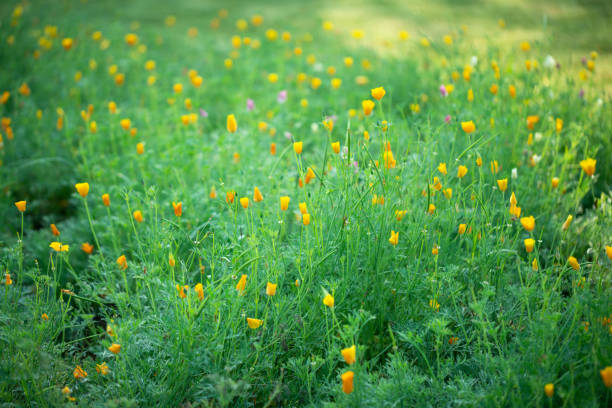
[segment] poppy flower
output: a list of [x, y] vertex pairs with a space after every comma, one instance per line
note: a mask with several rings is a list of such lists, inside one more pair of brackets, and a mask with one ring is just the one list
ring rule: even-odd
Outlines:
[[570, 226], [572, 222], [573, 218], [573, 216], [572, 215], [568, 215], [568, 216], [564, 222], [562, 226], [562, 227], [563, 230], [567, 230]]
[[236, 132], [237, 128], [237, 122], [235, 117], [234, 114], [231, 114], [227, 116], [227, 122], [226, 124], [228, 132], [232, 133]]
[[73, 373], [74, 378], [77, 379], [82, 379], [87, 377], [88, 375], [86, 371], [81, 368], [81, 366], [77, 365], [74, 370]]
[[506, 178], [504, 179], [497, 180], [498, 188], [499, 186], [500, 191], [505, 192], [507, 188], [508, 183], [508, 179]]
[[527, 122], [527, 127], [529, 130], [533, 130], [536, 123], [537, 124], [538, 123], [540, 118], [539, 117], [538, 115], [530, 115], [527, 117], [526, 124]]
[[310, 224], [310, 214], [308, 213], [306, 213], [302, 215], [302, 219], [303, 225], [307, 226], [308, 225]]
[[612, 366], [608, 366], [601, 370], [600, 369], [600, 374], [603, 382], [604, 384], [607, 388], [612, 388]]
[[216, 187], [212, 186], [209, 194], [209, 198], [214, 199], [217, 197], [217, 193], [215, 188]]
[[347, 371], [341, 375], [342, 385], [342, 389], [345, 394], [349, 394], [353, 392], [354, 388], [353, 380], [354, 378], [354, 372], [352, 371]]
[[110, 370], [108, 366], [104, 361], [102, 364], [96, 364], [96, 371], [100, 374], [104, 376], [107, 375]]
[[263, 201], [263, 196], [259, 189], [256, 187], [254, 187], [253, 200], [255, 202], [259, 202]]
[[447, 174], [447, 170], [446, 163], [440, 163], [437, 168], [437, 169], [441, 174], [445, 175]]
[[263, 324], [263, 320], [252, 318], [247, 318], [247, 323], [250, 329], [256, 329], [258, 328]]
[[69, 251], [69, 245], [63, 244], [60, 242], [51, 242], [49, 246], [51, 248], [55, 251], [58, 252], [65, 252]]
[[87, 183], [79, 183], [75, 184], [75, 186], [76, 189], [81, 196], [85, 198], [88, 194], [89, 190], [89, 184]]
[[19, 201], [14, 203], [19, 212], [23, 213], [24, 212], [26, 211], [26, 206], [27, 202], [25, 201]]
[[436, 207], [433, 203], [430, 203], [428, 207], [428, 208], [427, 212], [432, 215], [434, 214]]
[[133, 212], [133, 216], [136, 221], [140, 223], [144, 220], [143, 219], [142, 212], [139, 210], [137, 210]]
[[113, 343], [112, 345], [108, 347], [108, 350], [112, 352], [114, 354], [119, 354], [121, 347], [122, 346], [116, 343]]
[[372, 115], [371, 114], [375, 105], [375, 102], [374, 102], [370, 100], [363, 100], [362, 102], [362, 106], [365, 117], [366, 116]]
[[469, 121], [465, 122], [461, 122], [461, 126], [463, 131], [468, 134], [474, 132], [476, 128], [475, 129], [475, 125], [473, 121]]
[[334, 306], [334, 300], [333, 296], [328, 293], [326, 293], [323, 299], [323, 304], [328, 307], [331, 308], [335, 307]]
[[587, 158], [587, 159], [580, 161], [580, 165], [585, 173], [589, 176], [591, 176], [595, 173], [596, 161], [596, 160], [591, 158]]
[[204, 298], [204, 294], [203, 285], [200, 283], [199, 283], [194, 287], [194, 291], [195, 291], [197, 295], [199, 300], [203, 300]]
[[559, 184], [559, 180], [560, 181], [558, 177], [553, 177], [551, 181], [551, 184], [552, 188], [557, 188]]
[[462, 165], [461, 164], [458, 168], [457, 176], [458, 178], [462, 178], [467, 174], [468, 170], [466, 166]]
[[452, 188], [447, 188], [443, 190], [442, 191], [444, 195], [447, 199], [451, 199], [452, 197]]
[[389, 239], [389, 243], [394, 246], [396, 246], [398, 243], [399, 235], [399, 231], [397, 232], [396, 233], [393, 229], [391, 232], [391, 235]]
[[356, 347], [357, 346], [353, 345], [351, 347], [347, 348], [341, 350], [341, 353], [346, 363], [350, 365], [354, 364], [356, 360]]
[[272, 155], [276, 155], [276, 151], [277, 151], [276, 145], [275, 143], [271, 143], [270, 146], [270, 154]]
[[238, 282], [236, 286], [236, 290], [242, 295], [245, 289], [247, 280], [247, 275], [245, 274], [243, 274]]
[[545, 395], [546, 394], [550, 399], [554, 394], [554, 384], [550, 383], [549, 383], [544, 386]]
[[340, 144], [337, 140], [336, 142], [331, 143], [332, 151], [333, 149], [334, 153], [339, 154], [340, 150]]
[[568, 262], [572, 268], [573, 269], [577, 271], [580, 270], [580, 265], [578, 261], [575, 257], [571, 256], [568, 258]]
[[303, 146], [303, 142], [299, 141], [301, 142], [294, 142], [293, 144], [293, 148], [296, 154], [301, 154], [302, 152]]
[[520, 219], [521, 224], [525, 230], [529, 231], [530, 233], [535, 227], [535, 219], [532, 215], [528, 217], [524, 217]]
[[88, 254], [90, 254], [93, 252], [94, 248], [95, 247], [87, 242], [86, 242], [81, 245], [81, 247], [82, 251]]
[[466, 224], [460, 224], [458, 228], [458, 233], [459, 235], [463, 235], [465, 233], [466, 229]]
[[316, 176], [314, 172], [311, 167], [308, 167], [307, 170], [305, 177], [305, 180], [306, 184], [309, 184], [312, 180], [316, 178]]
[[525, 249], [527, 253], [531, 253], [533, 251], [535, 243], [535, 240], [531, 238], [529, 238], [524, 240]]
[[612, 246], [607, 246], [606, 244], [605, 250], [606, 254], [608, 257], [608, 258], [612, 260]]
[[382, 87], [376, 87], [378, 88], [371, 89], [371, 93], [372, 97], [379, 101], [385, 96], [386, 92], [384, 88]]
[[12, 278], [11, 280], [11, 275], [9, 273], [5, 273], [5, 285], [8, 286], [12, 285], [13, 283]]
[[266, 288], [266, 295], [269, 296], [275, 296], [277, 287], [277, 284], [274, 284], [270, 282], [268, 282]]
[[182, 202], [177, 203], [173, 202], [172, 201], [172, 205], [174, 212], [175, 216], [180, 217], [182, 216]]
[[281, 198], [280, 196], [280, 206], [282, 211], [286, 211], [288, 208], [290, 200], [290, 197], [286, 196], [282, 196]]
[[227, 192], [226, 193], [226, 201], [229, 205], [230, 204], [234, 203], [235, 196], [235, 192], [233, 191], [229, 191]]
[[245, 209], [247, 209], [249, 205], [249, 198], [247, 197], [243, 197], [239, 199], [241, 206]]

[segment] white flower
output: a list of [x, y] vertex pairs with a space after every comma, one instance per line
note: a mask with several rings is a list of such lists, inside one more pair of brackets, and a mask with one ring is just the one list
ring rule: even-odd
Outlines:
[[543, 64], [544, 66], [545, 67], [551, 69], [549, 68], [554, 68], [556, 65], [556, 61], [553, 56], [549, 55], [547, 55]]
[[319, 127], [318, 123], [314, 122], [311, 125], [311, 130], [314, 132], [318, 132], [319, 128]]
[[478, 57], [476, 56], [472, 56], [470, 61], [470, 65], [473, 67], [475, 67], [477, 65], [478, 61]]
[[518, 173], [517, 168], [513, 168], [511, 172], [511, 178], [513, 179], [517, 179], [518, 177]]
[[541, 132], [536, 132], [534, 136], [535, 136], [535, 141], [539, 141], [541, 140], [543, 136]]

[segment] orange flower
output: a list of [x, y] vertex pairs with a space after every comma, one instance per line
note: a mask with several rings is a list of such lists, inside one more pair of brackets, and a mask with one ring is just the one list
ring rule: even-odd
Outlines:
[[93, 252], [94, 246], [86, 242], [82, 244], [81, 248], [85, 253], [90, 254]]
[[386, 92], [384, 88], [382, 87], [376, 87], [378, 88], [371, 89], [371, 93], [372, 97], [379, 101], [385, 96]]
[[374, 102], [370, 100], [363, 100], [362, 102], [362, 106], [364, 113], [365, 116], [369, 116], [372, 112], [375, 105], [375, 102]]
[[467, 225], [465, 224], [460, 224], [458, 228], [458, 233], [459, 235], [463, 235], [465, 233]]
[[527, 127], [529, 130], [533, 130], [536, 123], [537, 124], [539, 121], [539, 116], [537, 115], [530, 115], [527, 117], [526, 124], [527, 122]]
[[468, 134], [474, 132], [476, 128], [475, 129], [475, 125], [473, 121], [469, 121], [465, 122], [461, 122], [461, 126], [463, 131]]
[[198, 283], [194, 288], [194, 289], [197, 294], [199, 300], [203, 300], [204, 298], [204, 294], [203, 285], [200, 283]]
[[307, 226], [308, 225], [310, 224], [310, 214], [308, 213], [304, 214], [302, 216], [303, 225]]
[[353, 392], [354, 388], [353, 379], [354, 381], [354, 372], [352, 371], [347, 371], [341, 375], [342, 385], [342, 389], [345, 394], [349, 394]]
[[245, 274], [243, 274], [240, 279], [236, 286], [236, 290], [238, 291], [240, 295], [242, 295], [245, 289], [247, 280], [247, 275]]
[[235, 196], [235, 192], [233, 191], [229, 191], [227, 192], [226, 193], [226, 201], [229, 205], [230, 204], [234, 203]]
[[64, 38], [62, 41], [62, 47], [67, 51], [71, 49], [73, 45], [73, 41], [72, 38]]
[[256, 187], [254, 187], [253, 200], [255, 202], [259, 202], [263, 201], [263, 196], [259, 189]]
[[76, 189], [81, 196], [85, 198], [88, 194], [89, 190], [89, 184], [87, 183], [77, 183], [75, 186]]
[[282, 196], [281, 198], [280, 196], [280, 206], [282, 211], [286, 211], [288, 208], [290, 200], [290, 197], [286, 196]]
[[585, 173], [589, 176], [593, 176], [595, 172], [596, 164], [596, 160], [591, 158], [587, 158], [587, 159], [580, 161], [580, 165]]
[[249, 205], [249, 198], [247, 197], [243, 197], [239, 199], [241, 206], [245, 209], [247, 209]]
[[77, 365], [73, 372], [73, 375], [75, 379], [80, 379], [85, 378], [88, 376], [87, 372], [82, 369], [79, 365]]
[[138, 41], [138, 37], [136, 34], [132, 33], [128, 33], [125, 37], [125, 41], [127, 45], [131, 46], [135, 45]]
[[247, 318], [247, 323], [250, 329], [256, 329], [258, 328], [263, 324], [263, 320], [252, 318]]
[[272, 155], [276, 155], [276, 145], [275, 143], [271, 143], [270, 146], [270, 154]]
[[341, 350], [341, 353], [346, 363], [350, 365], [354, 364], [356, 360], [356, 347], [357, 346], [353, 345], [351, 347], [347, 348]]
[[612, 366], [608, 366], [601, 370], [600, 369], [600, 374], [603, 382], [604, 384], [607, 388], [612, 388]]
[[172, 204], [175, 216], [180, 217], [182, 216], [182, 202], [177, 203], [173, 202], [172, 203]]
[[308, 213], [307, 206], [308, 205], [304, 202], [302, 202], [298, 204], [298, 205], [300, 212], [302, 215]]
[[210, 191], [209, 196], [211, 199], [215, 199], [217, 197], [217, 193], [215, 188], [216, 187], [212, 186]]
[[340, 144], [337, 140], [336, 142], [331, 143], [332, 151], [333, 149], [334, 153], [339, 154], [340, 150]]
[[140, 223], [144, 220], [143, 219], [142, 212], [139, 210], [137, 210], [133, 212], [133, 216], [136, 221]]
[[277, 287], [277, 284], [275, 284], [268, 282], [266, 288], [266, 294], [269, 296], [275, 296]]
[[507, 188], [508, 180], [506, 177], [505, 179], [503, 179], [497, 180], [498, 188], [499, 186], [500, 191], [505, 192]]
[[108, 350], [112, 352], [114, 354], [118, 354], [120, 351], [121, 347], [122, 346], [116, 343], [113, 343], [112, 345], [108, 347]]
[[309, 184], [312, 180], [316, 178], [316, 176], [314, 172], [311, 167], [308, 167], [307, 170], [305, 177], [305, 180], [306, 184]]
[[529, 231], [530, 233], [535, 227], [535, 220], [533, 216], [529, 216], [531, 217], [524, 217], [520, 219], [521, 224], [525, 230]]
[[18, 210], [18, 211], [22, 213], [26, 211], [26, 206], [27, 202], [25, 201], [17, 201], [19, 202], [15, 202], [15, 205]]
[[127, 263], [126, 256], [125, 255], [121, 255], [116, 261], [120, 269], [127, 269], [128, 265]]
[[466, 166], [460, 165], [458, 168], [457, 176], [458, 178], [462, 178], [467, 174], [468, 170]]

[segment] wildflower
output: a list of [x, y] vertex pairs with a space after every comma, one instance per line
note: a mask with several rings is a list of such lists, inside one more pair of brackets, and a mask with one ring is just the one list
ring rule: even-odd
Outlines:
[[133, 212], [133, 216], [136, 221], [140, 223], [144, 220], [143, 219], [142, 212], [139, 210], [137, 210]]
[[259, 202], [263, 201], [263, 196], [259, 189], [256, 187], [254, 188], [253, 201], [255, 202]]
[[239, 199], [241, 206], [245, 209], [247, 209], [249, 205], [249, 201], [248, 197], [243, 197]]
[[168, 262], [169, 266], [173, 268], [175, 266], [176, 262], [174, 257], [172, 253], [170, 253], [168, 258]]
[[397, 210], [396, 209], [395, 214], [396, 219], [398, 222], [402, 220], [405, 215], [407, 214], [407, 210]]
[[462, 178], [467, 174], [468, 170], [466, 166], [462, 165], [461, 164], [458, 168], [457, 176], [458, 178]]
[[301, 154], [302, 152], [303, 146], [303, 142], [299, 141], [301, 142], [294, 142], [293, 144], [293, 148], [296, 154]]
[[233, 191], [230, 191], [226, 192], [226, 202], [229, 204], [234, 203], [235, 196], [235, 192]]
[[282, 196], [281, 198], [280, 196], [280, 206], [282, 211], [286, 211], [288, 208], [290, 200], [290, 197], [286, 196]]
[[437, 168], [437, 169], [441, 174], [445, 175], [447, 174], [447, 170], [446, 163], [440, 163]]
[[71, 49], [73, 44], [73, 39], [71, 38], [64, 38], [62, 41], [62, 47], [67, 51]]
[[109, 369], [108, 365], [104, 362], [101, 364], [96, 364], [96, 371], [100, 374], [104, 376], [107, 375], [110, 370]]
[[396, 233], [393, 229], [391, 232], [391, 235], [389, 239], [389, 243], [394, 246], [396, 246], [398, 243], [399, 235], [399, 231], [397, 232]]
[[580, 165], [585, 173], [589, 176], [591, 176], [595, 173], [596, 161], [596, 160], [591, 158], [587, 158], [587, 159], [580, 161]]
[[302, 215], [302, 219], [303, 225], [307, 226], [308, 225], [310, 224], [310, 214], [308, 213], [306, 213]]
[[309, 184], [312, 180], [316, 178], [316, 176], [314, 172], [311, 167], [308, 167], [307, 170], [305, 177], [305, 180], [306, 184]]
[[452, 188], [447, 188], [443, 190], [442, 191], [444, 195], [447, 199], [451, 199], [452, 197]]
[[41, 316], [41, 319], [47, 321], [49, 320], [49, 318], [47, 314], [45, 313], [44, 312]]
[[353, 392], [354, 386], [353, 382], [354, 376], [354, 372], [352, 371], [347, 371], [341, 375], [342, 385], [342, 389], [345, 394], [349, 394]]
[[434, 182], [433, 187], [436, 191], [440, 191], [442, 188], [442, 184], [440, 182], [438, 177], [434, 177], [433, 184]]
[[108, 347], [108, 350], [112, 352], [114, 354], [119, 354], [121, 347], [122, 346], [116, 343], [113, 343], [112, 345]]
[[469, 89], [468, 91], [467, 98], [468, 102], [472, 102], [474, 99], [474, 94], [472, 89]]
[[271, 296], [275, 296], [277, 287], [277, 284], [274, 284], [270, 282], [268, 282], [266, 288], [266, 295]]
[[429, 302], [429, 307], [435, 310], [436, 312], [439, 311], [440, 305], [435, 299], [430, 299]]
[[354, 364], [356, 360], [356, 347], [357, 346], [353, 345], [351, 347], [347, 348], [341, 350], [341, 353], [346, 363], [350, 365]]
[[128, 266], [127, 261], [125, 255], [121, 255], [116, 261], [120, 269], [127, 269]]
[[556, 132], [561, 132], [563, 128], [563, 120], [561, 118], [557, 118], [555, 122], [555, 126]]
[[214, 199], [217, 197], [217, 193], [215, 188], [216, 187], [212, 186], [209, 194], [209, 198]]
[[557, 177], [553, 177], [551, 181], [552, 188], [557, 188], [559, 184], [559, 178]]
[[62, 394], [67, 395], [71, 393], [72, 392], [70, 388], [67, 386], [66, 386], [61, 390]]
[[503, 179], [497, 180], [498, 188], [499, 186], [500, 191], [505, 192], [507, 188], [508, 180], [506, 177], [505, 179]]
[[29, 96], [31, 93], [31, 91], [29, 87], [26, 83], [23, 83], [18, 90], [19, 93], [24, 96]]
[[608, 258], [612, 260], [612, 246], [607, 246], [606, 244], [605, 250], [606, 254], [608, 257]]
[[482, 159], [481, 157], [477, 157], [476, 162], [477, 166], [480, 167], [482, 166]]
[[137, 144], [137, 154], [142, 155], [144, 152], [144, 143], [141, 142]]
[[87, 372], [82, 369], [79, 365], [77, 365], [74, 370], [73, 373], [73, 375], [75, 379], [79, 379], [86, 378], [88, 374], [87, 373]]
[[320, 78], [316, 77], [313, 77], [311, 80], [311, 87], [316, 90], [317, 89], [319, 88], [322, 82]]
[[600, 374], [602, 378], [602, 380], [604, 384], [607, 388], [612, 388], [612, 366], [608, 366], [601, 370], [600, 369]]
[[328, 293], [326, 293], [323, 299], [323, 304], [328, 307], [331, 308], [335, 307], [334, 306], [334, 300], [333, 296]]
[[466, 229], [466, 224], [460, 224], [458, 228], [458, 233], [459, 235], [463, 235], [465, 233]]
[[554, 384], [550, 383], [549, 383], [544, 386], [544, 388], [545, 394], [550, 398], [553, 396], [554, 392]]
[[271, 83], [276, 83], [278, 80], [278, 74], [274, 73], [270, 73], [268, 76], [268, 81]]
[[136, 44], [138, 41], [138, 37], [136, 34], [132, 33], [128, 33], [125, 37], [125, 41], [128, 46], [132, 46]]
[[201, 283], [198, 283], [194, 288], [194, 290], [196, 293], [200, 301], [204, 299], [204, 295], [203, 286]]
[[469, 121], [465, 122], [461, 122], [461, 126], [463, 131], [468, 134], [474, 132], [476, 128], [475, 129], [475, 125], [473, 121]]
[[379, 101], [385, 96], [386, 92], [384, 88], [382, 87], [378, 87], [373, 89], [372, 88], [371, 93], [372, 97]]
[[19, 212], [23, 213], [24, 212], [26, 211], [26, 206], [27, 202], [25, 201], [19, 201], [14, 203]]
[[450, 345], [457, 343], [458, 339], [458, 337], [450, 337], [448, 341]]
[[61, 244], [63, 243], [59, 242], [55, 241], [56, 242], [51, 242], [49, 246], [51, 248], [55, 251], [58, 252], [65, 252], [69, 251], [69, 245]]
[[256, 329], [258, 328], [263, 324], [263, 320], [252, 318], [247, 318], [247, 323], [250, 329]]
[[568, 258], [568, 262], [572, 268], [573, 269], [577, 271], [580, 270], [580, 265], [578, 261], [575, 257], [571, 256]]
[[81, 245], [81, 247], [82, 251], [88, 254], [90, 254], [93, 252], [94, 246], [90, 244], [87, 242], [86, 242]]
[[89, 184], [87, 183], [77, 183], [75, 186], [76, 189], [81, 196], [85, 198], [88, 194], [89, 190]]
[[333, 126], [334, 124], [333, 120], [332, 120], [328, 118], [323, 121], [323, 124], [328, 131], [330, 132], [333, 130]]
[[526, 121], [527, 125], [527, 127], [529, 130], [533, 130], [536, 123], [537, 124], [539, 121], [539, 116], [537, 115], [532, 115], [528, 116]]
[[515, 98], [516, 94], [516, 87], [513, 85], [509, 85], [509, 86], [508, 90], [511, 97], [514, 98]]
[[491, 171], [493, 174], [497, 174], [499, 169], [499, 168], [497, 160], [493, 160], [491, 163]]
[[573, 216], [569, 214], [562, 226], [563, 231], [564, 230], [567, 230], [570, 226], [573, 219]]
[[5, 285], [8, 286], [12, 285], [13, 283], [12, 278], [11, 280], [11, 275], [9, 273], [5, 273]]
[[531, 253], [533, 251], [535, 243], [535, 240], [531, 238], [529, 238], [524, 240], [525, 249], [527, 253]]
[[172, 205], [174, 212], [175, 216], [180, 217], [182, 216], [182, 202], [177, 203], [173, 202], [172, 201]]
[[430, 203], [428, 207], [428, 208], [427, 212], [432, 215], [434, 214], [436, 207], [433, 203]]
[[520, 219], [521, 224], [525, 230], [531, 232], [535, 227], [535, 219], [532, 215], [528, 217], [524, 217]]
[[364, 113], [365, 116], [369, 116], [372, 112], [375, 105], [375, 102], [372, 101], [368, 99], [369, 100], [363, 100], [362, 102], [362, 106]]
[[246, 286], [247, 276], [246, 274], [243, 274], [240, 279], [236, 286], [236, 290], [242, 295], [244, 291]]
[[432, 248], [432, 255], [438, 255], [439, 253], [439, 246], [437, 244], [433, 244], [435, 245]]
[[339, 154], [340, 150], [340, 142], [336, 141], [336, 142], [331, 143], [332, 150], [337, 154]]
[[235, 118], [234, 114], [231, 114], [227, 116], [227, 128], [228, 132], [232, 133], [236, 132], [237, 128], [237, 122]]

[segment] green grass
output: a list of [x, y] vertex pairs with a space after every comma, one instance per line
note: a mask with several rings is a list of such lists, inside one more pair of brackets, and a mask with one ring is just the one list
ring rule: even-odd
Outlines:
[[[607, 2], [490, 3], [433, 1], [427, 4], [340, 2], [284, 3], [230, 3], [218, 29], [209, 28], [220, 7], [211, 2], [33, 2], [26, 4], [20, 17], [11, 17], [17, 3], [0, 5], [0, 91], [11, 95], [0, 107], [12, 130], [2, 129], [0, 267], [13, 283], [0, 288], [0, 400], [7, 406], [325, 406], [581, 406], [610, 406], [612, 397], [599, 372], [612, 364], [612, 261], [606, 247], [612, 245], [612, 154], [609, 85], [610, 44]], [[512, 192], [524, 217], [535, 216], [535, 228], [528, 232], [509, 211]], [[380, 85], [387, 91], [369, 116], [363, 114], [362, 103]], [[233, 35], [259, 40], [262, 46], [231, 48]], [[343, 393], [341, 374], [354, 372], [354, 392]], [[592, 177], [583, 172], [580, 162], [588, 157], [598, 160]], [[348, 366], [340, 351], [356, 344], [356, 362]], [[228, 114], [235, 114], [239, 128], [233, 134], [225, 127]], [[115, 64], [126, 80], [120, 87], [108, 70]], [[597, 51], [593, 73], [579, 61]], [[191, 68], [204, 79], [198, 89], [188, 79]], [[562, 63], [559, 69], [543, 65], [549, 53]], [[304, 226], [298, 203], [306, 203], [310, 224]], [[462, 74], [474, 55], [477, 59], [468, 82]], [[74, 184], [89, 182], [88, 196], [80, 196]], [[58, 240], [71, 248], [58, 253], [48, 246]], [[463, 132], [461, 122], [474, 120], [475, 132]], [[244, 33], [235, 28], [239, 17], [250, 21]], [[279, 30], [276, 42], [265, 39], [268, 28]], [[124, 38], [136, 32], [139, 44], [129, 47]], [[535, 238], [535, 250], [526, 253], [524, 239]], [[387, 142], [396, 165], [385, 166]], [[246, 318], [262, 319], [261, 327], [250, 329]], [[446, 98], [440, 94], [440, 84], [455, 87]], [[529, 115], [540, 116], [532, 130], [525, 125]], [[183, 214], [176, 217], [171, 202], [182, 202]], [[274, 297], [265, 292], [268, 281], [278, 285]], [[184, 125], [181, 116], [193, 113], [198, 121]], [[262, 202], [252, 202], [255, 186], [264, 194]], [[287, 212], [280, 209], [281, 196], [291, 197]], [[68, 52], [60, 44], [67, 36], [75, 41]], [[334, 308], [322, 304], [327, 292], [334, 297]], [[73, 376], [78, 365], [88, 373], [86, 379]], [[264, 17], [261, 27], [250, 23], [255, 13]], [[397, 246], [388, 242], [392, 231], [400, 232]], [[247, 276], [244, 292], [235, 289], [242, 275]], [[350, 35], [358, 27], [366, 33], [360, 41]], [[527, 58], [539, 62], [530, 72], [524, 67]], [[44, 31], [49, 25], [58, 27], [55, 39]], [[315, 179], [300, 187], [310, 167]], [[119, 124], [129, 117], [133, 136]], [[321, 29], [325, 19], [335, 23], [332, 31]], [[554, 396], [545, 395], [544, 385], [554, 384]], [[28, 96], [17, 91], [24, 82], [31, 88]], [[118, 355], [108, 351], [113, 342], [122, 346]], [[92, 255], [80, 249], [84, 242], [94, 246]], [[411, 33], [407, 41], [398, 40], [400, 29]], [[169, 14], [177, 18], [173, 27], [163, 23]], [[24, 214], [12, 203], [27, 200]], [[110, 370], [104, 375], [95, 368], [104, 362]], [[302, 154], [294, 152], [295, 141], [303, 141]], [[331, 87], [331, 78], [343, 80], [338, 90]], [[561, 228], [568, 215], [574, 216], [570, 228]], [[144, 70], [148, 59], [157, 63], [153, 71]], [[310, 85], [315, 76], [323, 81], [317, 90]], [[237, 192], [232, 204], [224, 199], [229, 191]], [[463, 178], [456, 176], [460, 165], [469, 170]], [[507, 191], [501, 191], [497, 180], [507, 179]], [[246, 210], [238, 202], [245, 196], [251, 200]], [[520, 42], [529, 41], [532, 49], [522, 52]], [[110, 207], [103, 205], [102, 194], [110, 194]], [[100, 42], [91, 38], [96, 29], [103, 33]], [[332, 142], [340, 142], [341, 154], [333, 152]], [[445, 34], [452, 35], [452, 46], [442, 42]], [[279, 74], [276, 84], [267, 80], [270, 73]], [[255, 109], [247, 112], [247, 99], [255, 101]], [[284, 104], [277, 100], [281, 91], [288, 92]], [[54, 237], [49, 224], [55, 224], [61, 235]], [[332, 131], [322, 123], [332, 116]], [[202, 300], [193, 288], [202, 284]], [[436, 169], [446, 162], [447, 175]], [[116, 262], [124, 254], [126, 269]]]

